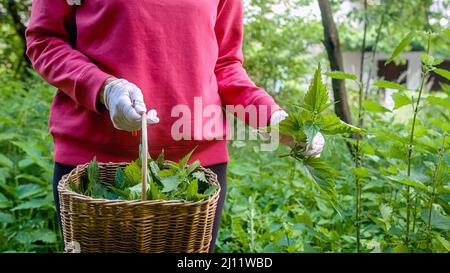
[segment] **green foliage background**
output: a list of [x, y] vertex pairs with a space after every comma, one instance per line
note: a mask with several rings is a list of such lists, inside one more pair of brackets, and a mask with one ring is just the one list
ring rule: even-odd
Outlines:
[[[379, 107], [379, 87], [373, 87], [369, 97], [372, 104], [366, 103], [365, 128], [369, 133], [363, 145], [364, 156], [364, 168], [354, 169], [353, 159], [343, 137], [329, 137], [322, 158], [342, 174], [335, 181], [338, 201], [343, 210], [340, 215], [314, 187], [302, 166], [289, 158], [278, 158], [288, 150], [284, 146], [275, 152], [259, 152], [259, 143], [234, 141], [229, 144], [230, 154], [228, 193], [217, 246], [217, 252], [354, 252], [356, 248], [354, 213], [354, 181], [356, 176], [362, 177], [362, 252], [450, 252], [450, 189], [448, 173], [450, 160], [448, 153], [450, 139], [445, 137], [450, 130], [450, 88], [443, 85], [443, 91], [432, 95], [426, 94], [419, 114], [411, 179], [404, 179], [407, 148], [405, 142], [411, 127], [411, 110], [407, 107], [391, 112]], [[15, 26], [5, 9], [6, 1], [0, 1], [0, 150], [0, 252], [62, 252], [51, 191], [52, 169], [52, 143], [47, 126], [49, 109], [55, 90], [27, 68], [21, 58], [23, 45], [15, 30]], [[321, 47], [322, 29], [320, 18], [294, 16], [296, 9], [316, 3], [308, 0], [255, 0], [246, 2], [245, 66], [255, 82], [270, 92], [282, 106], [300, 104], [317, 63], [327, 64], [326, 55], [323, 49], [311, 53], [310, 46]], [[418, 31], [430, 29], [441, 34], [433, 38], [433, 53], [438, 57], [448, 57], [450, 34], [438, 25], [429, 26], [429, 17], [440, 19], [446, 15], [428, 12], [432, 1], [381, 1], [388, 7], [379, 49], [389, 54], [405, 34], [413, 28]], [[351, 25], [362, 21], [361, 10], [354, 10], [338, 19], [342, 45], [347, 50], [360, 50], [362, 33]], [[412, 185], [415, 199], [411, 242], [406, 246], [402, 237], [405, 229], [405, 183]], [[368, 50], [373, 43], [380, 17], [385, 5], [369, 7]], [[432, 206], [431, 227], [427, 226], [427, 210], [433, 182], [439, 167], [444, 178]], [[357, 112], [357, 86], [347, 84], [354, 117]], [[30, 1], [17, 1], [22, 19], [26, 22]], [[407, 49], [423, 50], [425, 46], [421, 39], [415, 39]], [[274, 12], [273, 4], [286, 3], [290, 8], [281, 12]], [[340, 10], [343, 1], [332, 1], [335, 13]], [[413, 90], [404, 92], [409, 97], [418, 96]]]

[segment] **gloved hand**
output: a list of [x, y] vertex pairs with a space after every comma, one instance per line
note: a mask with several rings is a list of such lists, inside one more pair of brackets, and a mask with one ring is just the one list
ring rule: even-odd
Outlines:
[[[109, 110], [111, 119], [115, 128], [127, 131], [133, 131], [140, 130], [141, 128], [142, 113], [147, 111], [146, 106], [143, 99], [143, 95], [140, 89], [135, 85], [124, 79], [115, 79], [108, 82], [105, 87], [103, 93], [103, 101], [107, 109]], [[147, 123], [152, 124], [159, 123], [156, 110], [149, 110], [147, 117]]]
[[[307, 156], [321, 157], [320, 156], [320, 155], [323, 150], [325, 144], [325, 140], [322, 134], [319, 131], [314, 137], [310, 144], [305, 147], [303, 154]], [[275, 126], [282, 122], [282, 121], [288, 117], [288, 113], [287, 113], [283, 110], [279, 110], [275, 112], [271, 116], [270, 120], [270, 124], [271, 126]], [[294, 139], [290, 136], [286, 136], [282, 135], [280, 137], [280, 141], [287, 145], [292, 147], [294, 143]]]

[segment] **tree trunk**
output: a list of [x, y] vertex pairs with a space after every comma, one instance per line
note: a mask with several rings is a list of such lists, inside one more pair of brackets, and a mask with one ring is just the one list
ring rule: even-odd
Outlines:
[[[344, 72], [343, 59], [340, 47], [339, 35], [334, 21], [330, 3], [328, 0], [318, 0], [321, 13], [324, 32], [324, 45], [327, 51], [331, 69]], [[335, 111], [339, 118], [349, 124], [352, 124], [351, 112], [349, 107], [345, 84], [345, 80], [340, 80], [332, 79], [332, 87], [334, 95], [335, 107]]]
[[17, 34], [20, 38], [23, 44], [23, 53], [22, 51], [23, 59], [26, 64], [31, 66], [31, 62], [26, 54], [26, 44], [25, 33], [26, 27], [21, 21], [18, 9], [17, 4], [15, 1], [11, 0], [7, 0], [5, 6], [8, 13], [12, 20], [13, 25], [15, 30]]

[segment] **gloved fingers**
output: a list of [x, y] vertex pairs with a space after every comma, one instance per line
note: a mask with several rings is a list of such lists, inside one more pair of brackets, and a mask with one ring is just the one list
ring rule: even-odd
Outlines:
[[137, 113], [141, 116], [142, 114], [146, 112], [146, 104], [145, 106], [144, 102], [140, 101], [134, 101], [134, 108], [136, 112]]
[[113, 126], [117, 129], [127, 131], [134, 131], [140, 129], [132, 126], [129, 126], [129, 123], [125, 120], [123, 115], [115, 115], [112, 120]]
[[141, 91], [136, 85], [132, 84], [130, 84], [129, 87], [129, 96], [131, 100], [134, 104], [134, 106], [137, 112], [140, 114], [147, 112], [146, 106], [144, 102], [143, 95]]
[[308, 144], [303, 153], [304, 155], [316, 157], [320, 157], [320, 155], [323, 150], [325, 144], [325, 140], [322, 134], [321, 133], [317, 133], [314, 137], [310, 145], [309, 146]]
[[270, 119], [270, 125], [273, 126], [277, 125], [287, 118], [289, 116], [288, 113], [283, 110], [276, 110], [272, 115]]
[[139, 130], [141, 127], [141, 122], [142, 118], [141, 114], [137, 112], [136, 107], [136, 103], [134, 107], [130, 99], [131, 98], [128, 98], [124, 100], [122, 108], [122, 115], [125, 122], [127, 128], [130, 129], [135, 130]]
[[304, 153], [303, 154], [307, 156], [318, 157], [320, 157], [320, 155], [322, 151], [321, 149], [306, 149]]

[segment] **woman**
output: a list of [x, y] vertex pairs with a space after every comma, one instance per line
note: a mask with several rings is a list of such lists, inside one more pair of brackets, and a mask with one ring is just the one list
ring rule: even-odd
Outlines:
[[[77, 6], [75, 1], [53, 0], [34, 0], [29, 25], [26, 32], [27, 54], [38, 73], [58, 90], [51, 107], [49, 126], [54, 142], [55, 151], [54, 194], [56, 207], [59, 208], [56, 186], [61, 177], [79, 164], [84, 164], [96, 156], [99, 162], [128, 162], [138, 157], [139, 138], [129, 133], [140, 129], [141, 113], [151, 108], [147, 122], [154, 125], [149, 127], [149, 149], [152, 157], [164, 150], [167, 159], [178, 160], [197, 146], [190, 162], [197, 160], [217, 173], [222, 189], [214, 224], [213, 237], [210, 251], [213, 251], [226, 191], [227, 145], [227, 122], [221, 122], [221, 127], [204, 133], [195, 125], [199, 122], [204, 125], [214, 117], [205, 115], [184, 117], [183, 137], [172, 127], [179, 118], [174, 110], [178, 106], [185, 106], [194, 113], [199, 106], [201, 114], [209, 106], [233, 105], [256, 106], [259, 115], [254, 126], [266, 126], [269, 122], [278, 123], [287, 115], [264, 90], [257, 87], [248, 77], [242, 65], [242, 0], [84, 0]], [[310, 153], [320, 153], [320, 147]]]

